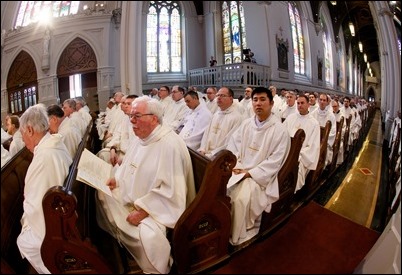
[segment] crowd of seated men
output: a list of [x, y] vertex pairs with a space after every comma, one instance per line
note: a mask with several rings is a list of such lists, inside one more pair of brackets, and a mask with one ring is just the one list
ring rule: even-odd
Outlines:
[[[297, 129], [304, 129], [305, 137], [300, 154], [299, 170], [295, 194], [304, 186], [308, 172], [316, 170], [320, 153], [320, 129], [328, 120], [332, 123], [327, 145], [325, 165], [330, 165], [333, 160], [332, 154], [336, 133], [336, 122], [351, 117], [350, 134], [347, 140], [342, 139], [342, 147], [351, 147], [359, 135], [367, 105], [362, 99], [286, 90], [278, 95], [274, 86], [253, 88], [247, 87], [241, 100], [236, 99], [233, 89], [226, 87], [208, 87], [205, 95], [193, 89], [187, 89], [176, 85], [172, 87], [162, 86], [148, 96], [125, 95], [119, 91], [109, 100], [104, 112], [100, 113], [96, 125], [103, 148], [96, 155], [116, 167], [115, 174], [106, 183], [113, 192], [113, 198], [98, 192], [99, 217], [98, 222], [104, 230], [108, 232], [126, 247], [144, 272], [155, 273], [168, 273], [172, 265], [170, 246], [166, 236], [169, 228], [173, 228], [181, 215], [194, 198], [193, 172], [187, 146], [210, 159], [224, 148], [230, 150], [238, 159], [229, 183], [227, 194], [231, 199], [232, 223], [230, 243], [238, 245], [257, 235], [263, 212], [268, 212], [279, 197], [277, 174], [285, 161], [290, 149], [290, 141]], [[11, 117], [7, 118], [7, 133], [14, 138], [9, 148], [25, 146], [35, 155], [26, 178], [24, 213], [21, 221], [23, 226], [18, 245], [22, 254], [39, 273], [49, 273], [40, 256], [40, 245], [44, 235], [43, 219], [34, 219], [32, 215], [43, 217], [40, 207], [30, 210], [26, 205], [42, 198], [48, 187], [62, 184], [79, 143], [92, 118], [83, 98], [65, 100], [61, 106], [53, 105], [46, 107], [40, 104], [28, 109], [17, 122]], [[32, 187], [36, 179], [47, 178], [41, 174], [50, 171], [52, 176], [39, 192]], [[52, 154], [53, 163], [44, 168], [43, 158], [50, 158], [50, 149], [41, 154], [40, 148], [54, 148], [58, 154]], [[10, 156], [10, 152], [2, 146], [2, 167]], [[342, 164], [342, 156], [337, 155], [336, 165]]]

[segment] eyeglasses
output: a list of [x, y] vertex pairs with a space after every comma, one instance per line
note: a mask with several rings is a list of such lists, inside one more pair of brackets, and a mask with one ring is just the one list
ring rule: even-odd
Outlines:
[[230, 95], [220, 94], [216, 94], [216, 97], [221, 97], [225, 98], [228, 97], [232, 97]]
[[130, 114], [129, 117], [131, 119], [133, 118], [138, 119], [142, 118], [144, 116], [151, 115], [155, 115], [153, 114], [149, 114], [151, 113], [146, 114], [142, 114], [138, 113], [136, 114]]

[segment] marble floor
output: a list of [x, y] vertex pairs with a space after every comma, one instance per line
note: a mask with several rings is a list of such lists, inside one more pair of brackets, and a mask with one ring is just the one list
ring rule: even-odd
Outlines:
[[328, 180], [315, 197], [314, 200], [324, 206], [328, 209], [359, 224], [372, 229], [379, 229], [382, 218], [375, 216], [384, 214], [378, 209], [378, 203], [379, 193], [381, 192], [383, 152], [383, 133], [381, 127], [381, 115], [379, 110], [377, 110], [365, 138], [360, 140], [358, 144], [335, 174]]

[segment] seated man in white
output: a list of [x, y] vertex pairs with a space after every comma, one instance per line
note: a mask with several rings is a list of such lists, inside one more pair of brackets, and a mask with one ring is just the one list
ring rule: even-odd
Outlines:
[[205, 104], [201, 104], [198, 96], [198, 92], [190, 91], [185, 94], [184, 99], [186, 104], [189, 109], [185, 117], [183, 127], [178, 135], [183, 138], [187, 146], [195, 150], [197, 150], [200, 146], [202, 137], [204, 132], [206, 128], [209, 124], [212, 118], [212, 114], [209, 110]]
[[135, 139], [136, 137], [133, 131], [129, 116], [131, 112], [132, 102], [138, 97], [135, 95], [127, 95], [121, 105], [121, 107], [125, 115], [120, 125], [118, 125], [110, 141], [106, 144], [105, 148], [101, 149], [97, 154], [97, 156], [114, 166], [117, 164], [121, 164], [122, 160], [128, 149], [128, 147], [132, 139]]
[[[230, 139], [227, 147], [237, 158], [237, 163], [233, 170], [234, 176], [228, 181], [235, 184], [229, 187], [227, 191], [231, 199], [232, 226], [231, 239], [232, 244], [237, 245], [250, 239], [258, 233], [261, 219], [263, 211], [270, 212], [271, 206], [279, 197], [279, 189], [277, 175], [285, 160], [290, 150], [290, 137], [286, 129], [278, 117], [270, 112], [274, 104], [271, 92], [266, 87], [256, 87], [252, 93], [252, 103], [255, 116], [244, 121], [238, 130], [233, 135]], [[242, 179], [237, 179], [239, 175]]]
[[83, 97], [77, 97], [73, 99], [76, 101], [76, 107], [77, 111], [82, 117], [87, 124], [88, 125], [92, 120], [92, 116], [90, 115], [90, 111], [88, 106], [87, 105], [87, 104]]
[[297, 109], [296, 98], [296, 93], [293, 91], [287, 91], [286, 94], [286, 104], [282, 104], [282, 108], [280, 111], [280, 116], [282, 120], [284, 120], [291, 114], [298, 113]]
[[298, 129], [303, 129], [305, 133], [305, 138], [300, 153], [299, 160], [298, 177], [295, 192], [304, 186], [306, 177], [310, 170], [315, 170], [317, 166], [319, 157], [320, 147], [320, 127], [318, 121], [313, 117], [309, 114], [308, 110], [309, 106], [308, 101], [308, 97], [305, 95], [299, 95], [297, 102], [298, 113], [290, 114], [283, 123], [284, 127], [287, 129], [290, 136], [293, 137], [295, 133]]
[[212, 120], [204, 132], [200, 147], [197, 151], [204, 155], [208, 157], [212, 156], [221, 150], [226, 148], [228, 142], [230, 137], [234, 131], [238, 129], [243, 120], [243, 116], [239, 111], [237, 107], [233, 102], [233, 98], [234, 94], [233, 90], [227, 87], [222, 87], [218, 92], [216, 96], [217, 98], [217, 103], [219, 107], [219, 110], [213, 114]]
[[81, 134], [78, 128], [74, 126], [69, 118], [64, 116], [64, 113], [61, 107], [55, 104], [51, 104], [47, 109], [47, 113], [49, 118], [49, 132], [52, 134], [59, 133], [62, 137], [62, 139], [67, 148], [69, 152], [71, 157], [74, 158], [79, 145], [82, 140]]
[[183, 122], [185, 115], [189, 110], [184, 100], [184, 95], [185, 91], [182, 87], [175, 85], [172, 89], [171, 96], [173, 100], [173, 103], [169, 104], [166, 109], [163, 115], [163, 124], [169, 127], [175, 131], [179, 133], [179, 127], [183, 125]]
[[213, 87], [208, 87], [206, 92], [207, 96], [206, 105], [212, 114], [213, 114], [219, 109], [217, 103], [217, 99], [216, 97], [217, 91], [216, 87], [212, 86]]
[[21, 231], [17, 239], [17, 244], [22, 257], [27, 259], [39, 274], [51, 274], [43, 262], [41, 255], [41, 246], [46, 233], [45, 220], [42, 204], [43, 197], [50, 187], [57, 186], [62, 186], [68, 174], [72, 159], [60, 135], [56, 134], [53, 135], [48, 132], [48, 118], [45, 105], [37, 104], [28, 108], [23, 114], [20, 119], [20, 130], [27, 149], [33, 153], [33, 158], [29, 166], [25, 178], [23, 210], [24, 210], [21, 220]]
[[325, 165], [331, 164], [333, 153], [333, 145], [335, 140], [336, 134], [336, 119], [332, 111], [332, 107], [329, 109], [329, 99], [327, 94], [321, 93], [319, 96], [318, 108], [311, 112], [309, 111], [314, 118], [319, 122], [320, 127], [325, 127], [327, 121], [331, 121], [331, 127], [330, 132], [328, 138], [327, 147], [326, 160]]
[[12, 115], [7, 118], [7, 123], [6, 121], [7, 127], [7, 131], [13, 138], [9, 148], [10, 157], [12, 157], [18, 153], [21, 149], [25, 147], [25, 143], [23, 141], [21, 133], [19, 129], [19, 117], [16, 115]]
[[189, 152], [183, 140], [170, 128], [162, 125], [162, 110], [160, 102], [147, 96], [141, 96], [134, 101], [131, 112], [131, 120], [135, 134], [138, 138], [131, 143], [121, 165], [117, 170], [114, 177], [109, 179], [107, 184], [113, 192], [113, 197], [98, 192], [99, 201], [97, 211], [98, 223], [128, 249], [144, 273], [159, 273], [168, 274], [172, 265], [171, 248], [166, 235], [167, 228], [174, 228], [175, 224], [195, 195], [193, 172]]
[[81, 138], [84, 136], [87, 129], [88, 124], [87, 123], [77, 111], [76, 108], [76, 103], [74, 99], [66, 99], [63, 103], [63, 107], [62, 107], [64, 114], [64, 116], [68, 117], [71, 121], [72, 125], [73, 125], [79, 129], [81, 134]]

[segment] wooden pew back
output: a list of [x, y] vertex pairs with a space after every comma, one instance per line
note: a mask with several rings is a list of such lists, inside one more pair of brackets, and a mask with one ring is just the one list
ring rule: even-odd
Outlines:
[[17, 238], [21, 231], [21, 225], [20, 220], [23, 213], [23, 198], [26, 172], [33, 158], [33, 154], [25, 147], [20, 151], [1, 169], [1, 274], [12, 273], [26, 273], [28, 268], [27, 264], [23, 262], [16, 242]]
[[286, 160], [278, 173], [279, 195], [279, 200], [272, 204], [272, 208], [269, 213], [263, 212], [259, 234], [263, 236], [269, 233], [273, 229], [287, 218], [293, 211], [296, 206], [294, 198], [294, 189], [295, 191], [298, 176], [299, 156], [301, 148], [305, 138], [305, 133], [303, 129], [299, 129], [291, 139], [291, 147]]
[[302, 201], [308, 200], [313, 195], [314, 195], [317, 190], [321, 185], [323, 181], [321, 177], [323, 171], [325, 167], [326, 155], [329, 135], [331, 127], [331, 121], [327, 120], [325, 127], [320, 127], [320, 147], [319, 158], [317, 166], [315, 170], [311, 170], [308, 174], [305, 181], [305, 185], [297, 192], [300, 197]]
[[331, 175], [335, 170], [337, 166], [337, 161], [341, 143], [342, 139], [342, 130], [344, 122], [345, 121], [343, 115], [338, 123], [337, 121], [336, 130], [336, 135], [335, 140], [333, 146], [333, 154], [331, 162], [328, 166], [329, 166], [328, 171], [328, 175]]

